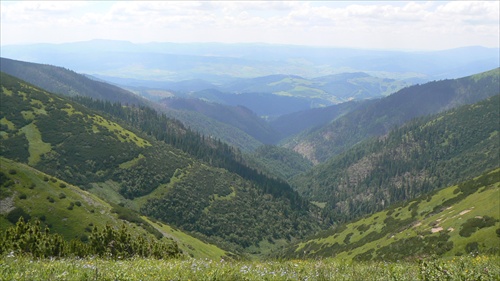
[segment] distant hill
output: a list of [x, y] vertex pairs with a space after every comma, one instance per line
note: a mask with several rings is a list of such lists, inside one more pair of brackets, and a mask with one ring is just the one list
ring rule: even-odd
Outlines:
[[374, 102], [372, 101], [352, 101], [326, 107], [316, 108], [306, 110], [283, 115], [273, 120], [269, 120], [270, 126], [280, 134], [280, 138], [283, 139], [307, 130], [323, 126], [348, 113], [349, 112], [361, 107], [361, 105], [367, 102]]
[[302, 154], [315, 163], [322, 162], [348, 149], [364, 139], [374, 136], [384, 135], [390, 130], [416, 117], [433, 114], [465, 104], [470, 104], [500, 93], [500, 69], [498, 68], [487, 72], [454, 80], [446, 80], [431, 82], [421, 85], [412, 86], [401, 90], [389, 96], [372, 103], [366, 103], [331, 123], [295, 138], [284, 145]]
[[270, 117], [273, 118], [284, 114], [288, 114], [293, 112], [305, 110], [313, 107], [316, 103], [320, 104], [323, 102], [314, 98], [310, 99], [302, 97], [279, 95], [268, 93], [259, 93], [255, 92], [251, 93], [240, 93], [236, 94], [232, 93], [224, 92], [214, 89], [206, 90], [195, 92], [185, 95], [179, 95], [184, 96], [191, 97], [233, 106], [245, 106], [254, 112], [259, 116], [266, 118]]
[[311, 101], [315, 101], [315, 106], [325, 106], [353, 100], [359, 100], [388, 95], [410, 84], [392, 79], [387, 79], [371, 76], [365, 73], [360, 72], [358, 73], [345, 73], [325, 76], [309, 79], [294, 75], [273, 75], [248, 79], [239, 79], [231, 83], [220, 86], [223, 91], [234, 93], [272, 93], [277, 95], [298, 97], [307, 99]]
[[474, 46], [455, 49], [435, 51], [403, 51], [358, 49], [264, 44], [182, 43], [160, 42], [139, 44], [123, 41], [101, 40], [56, 44], [10, 45], [2, 46], [2, 56], [13, 59], [63, 66], [82, 73], [148, 80], [180, 81], [195, 79], [201, 79], [211, 83], [219, 84], [229, 77], [250, 78], [277, 74], [294, 75], [305, 77], [317, 77], [346, 72], [365, 72], [375, 76], [401, 80], [416, 79], [430, 80], [461, 77], [485, 71], [499, 66], [500, 53], [498, 48], [489, 48]]
[[260, 253], [312, 233], [320, 226], [313, 216], [313, 208], [284, 182], [267, 176], [245, 165], [237, 151], [220, 141], [194, 133], [178, 122], [145, 107], [126, 106], [79, 97], [76, 102], [47, 92], [7, 74], [1, 73], [0, 137], [0, 156], [28, 165], [69, 184], [84, 188], [108, 202], [142, 214], [189, 232], [233, 252], [242, 253]]
[[273, 176], [287, 180], [288, 180], [299, 174], [312, 168], [312, 163], [301, 155], [291, 150], [276, 146], [268, 145], [264, 145], [259, 147], [252, 153], [245, 155], [246, 162], [250, 165], [271, 174]]
[[5, 58], [0, 58], [0, 71], [1, 71], [24, 80], [34, 85], [51, 92], [67, 96], [74, 96], [79, 95], [114, 102], [119, 102], [125, 104], [144, 105], [149, 104], [147, 100], [121, 88], [102, 82], [90, 79], [82, 75], [61, 67], [13, 60]]
[[495, 255], [500, 251], [498, 240], [500, 231], [500, 208], [498, 202], [500, 195], [500, 170], [496, 169], [480, 176], [440, 190], [426, 194], [414, 200], [392, 206], [387, 209], [355, 221], [341, 225], [298, 243], [288, 248], [282, 255], [288, 258], [318, 258], [335, 257], [339, 259], [363, 261], [371, 260], [388, 261], [401, 261], [409, 259], [432, 257], [451, 257], [470, 254]]
[[386, 135], [364, 141], [335, 157], [294, 178], [292, 184], [301, 194], [311, 200], [324, 203], [323, 214], [324, 218], [331, 223], [351, 220], [383, 209], [398, 202], [409, 200], [426, 193], [479, 175], [484, 172], [498, 167], [499, 137], [498, 121], [500, 117], [499, 113], [500, 94], [474, 104], [464, 106], [435, 115], [419, 118], [391, 131]]
[[198, 99], [168, 98], [160, 101], [158, 103], [169, 109], [173, 109], [180, 110], [197, 112], [211, 118], [239, 129], [251, 136], [262, 143], [271, 144], [278, 140], [276, 134], [266, 122], [250, 110], [242, 106], [235, 106], [235, 107], [214, 103], [206, 102]]

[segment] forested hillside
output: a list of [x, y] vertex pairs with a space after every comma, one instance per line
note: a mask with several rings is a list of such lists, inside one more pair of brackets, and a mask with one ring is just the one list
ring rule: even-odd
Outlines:
[[427, 193], [414, 200], [394, 205], [384, 210], [350, 223], [343, 224], [289, 247], [282, 255], [291, 258], [317, 258], [334, 257], [340, 259], [363, 261], [376, 260], [387, 262], [409, 260], [417, 258], [453, 257], [465, 255], [494, 255], [499, 253], [500, 249], [499, 239], [500, 229], [500, 208], [498, 201], [500, 194], [500, 169], [486, 172], [480, 176], [443, 189]]
[[305, 133], [309, 131], [323, 126], [341, 117], [351, 111], [361, 108], [363, 104], [373, 102], [373, 100], [365, 100], [363, 101], [352, 101], [326, 107], [316, 108], [296, 112], [284, 115], [269, 121], [271, 127], [280, 134], [281, 141], [286, 142], [286, 138], [290, 137], [301, 132]]
[[[251, 136], [262, 143], [271, 144], [278, 140], [277, 135], [269, 125], [265, 121], [250, 110], [242, 105], [234, 106], [223, 105], [218, 103], [208, 102], [199, 99], [187, 98], [167, 98], [159, 101], [158, 103], [169, 109], [196, 112], [238, 129]], [[227, 133], [227, 135], [231, 135], [231, 133]]]
[[498, 128], [500, 96], [496, 95], [478, 103], [461, 107], [436, 115], [416, 119], [382, 137], [369, 139], [294, 179], [293, 186], [304, 196], [312, 200], [326, 203], [323, 213], [324, 218], [330, 223], [350, 220], [385, 208], [394, 203], [412, 199], [426, 193], [467, 179], [479, 175], [484, 171], [498, 167], [499, 128]]
[[147, 100], [116, 86], [90, 79], [85, 76], [64, 68], [50, 65], [40, 64], [13, 60], [5, 58], [0, 58], [0, 71], [4, 72], [53, 93], [69, 96], [87, 96], [96, 99], [107, 100], [113, 102], [119, 102], [125, 104], [143, 105], [148, 104]]
[[499, 68], [490, 71], [454, 80], [444, 80], [408, 87], [376, 102], [363, 104], [361, 108], [348, 113], [331, 123], [312, 132], [308, 132], [289, 141], [285, 146], [294, 150], [305, 156], [315, 163], [323, 162], [345, 151], [357, 143], [369, 137], [380, 136], [414, 118], [436, 113], [462, 105], [476, 102], [500, 92], [500, 70]]
[[[224, 247], [244, 252], [252, 245], [257, 252], [261, 241], [287, 240], [303, 237], [318, 228], [318, 223], [312, 218], [309, 203], [303, 199], [284, 182], [269, 177], [245, 165], [239, 152], [215, 139], [206, 138], [186, 128], [178, 122], [145, 107], [130, 107], [84, 98], [77, 98], [78, 103], [49, 93], [3, 73], [1, 79], [1, 156], [29, 165], [69, 183], [83, 187], [111, 202], [139, 211], [183, 229], [198, 232], [205, 238], [218, 242], [225, 241]], [[233, 215], [239, 212], [252, 215], [244, 221]], [[257, 237], [247, 229], [257, 229], [263, 234]], [[206, 215], [202, 225], [192, 219], [201, 219], [200, 213]], [[229, 204], [234, 206], [229, 212], [219, 204]], [[241, 232], [229, 234], [226, 230], [239, 228]]]
[[245, 155], [246, 162], [251, 166], [268, 173], [274, 176], [282, 179], [289, 180], [299, 174], [312, 168], [312, 163], [301, 155], [289, 149], [271, 145], [263, 145], [256, 149], [253, 153]]

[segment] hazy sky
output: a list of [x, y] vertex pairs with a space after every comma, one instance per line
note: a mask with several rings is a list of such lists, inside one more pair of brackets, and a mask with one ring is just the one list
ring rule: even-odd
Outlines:
[[138, 43], [153, 42], [221, 42], [229, 43], [256, 42], [303, 45], [401, 49], [442, 49], [476, 45], [499, 48], [500, 34], [500, 1], [456, 1], [410, 2], [394, 1], [384, 2], [298, 1], [288, 2], [270, 1], [266, 2], [248, 1], [239, 2], [225, 1], [151, 1], [93, 1], [83, 2], [60, 1], [54, 2], [32, 1], [11, 1], [1, 0], [1, 45], [32, 43], [56, 43], [103, 39], [125, 40]]

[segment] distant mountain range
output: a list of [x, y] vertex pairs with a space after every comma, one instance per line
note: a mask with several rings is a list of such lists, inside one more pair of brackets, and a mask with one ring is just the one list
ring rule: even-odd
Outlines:
[[93, 40], [92, 41], [56, 44], [42, 44], [2, 46], [2, 57], [32, 62], [64, 66], [81, 73], [96, 74], [118, 77], [150, 80], [177, 81], [196, 79], [202, 79], [211, 83], [219, 83], [230, 77], [249, 78], [278, 74], [295, 75], [312, 78], [345, 72], [365, 72], [380, 77], [426, 81], [435, 79], [454, 78], [470, 75], [498, 67], [499, 49], [476, 47], [467, 47], [449, 50], [412, 52], [379, 50], [256, 44], [186, 43], [172, 43], [164, 42], [139, 44], [123, 41]]

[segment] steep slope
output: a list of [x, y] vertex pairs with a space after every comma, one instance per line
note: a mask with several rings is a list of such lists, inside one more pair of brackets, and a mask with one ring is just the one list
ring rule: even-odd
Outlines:
[[[0, 146], [1, 156], [24, 163], [67, 182], [87, 189], [112, 203], [150, 215], [181, 229], [199, 232], [201, 236], [238, 251], [246, 251], [252, 246], [258, 249], [263, 240], [270, 249], [279, 245], [270, 245], [267, 241], [284, 241], [302, 237], [314, 231], [318, 225], [311, 216], [308, 203], [304, 200], [284, 182], [267, 177], [244, 165], [235, 151], [219, 141], [203, 137], [183, 127], [179, 122], [167, 118], [150, 109], [141, 107], [130, 107], [82, 98], [77, 99], [86, 106], [49, 93], [3, 73], [1, 77]], [[265, 220], [266, 236], [249, 236], [262, 229]], [[244, 220], [233, 216], [237, 213], [253, 215]], [[241, 229], [240, 232], [229, 234], [226, 229]], [[232, 208], [221, 208], [219, 204], [231, 204]], [[266, 216], [268, 210], [273, 210], [274, 216]], [[89, 110], [89, 106], [102, 111]], [[175, 216], [165, 215], [174, 212]]]
[[191, 93], [182, 96], [192, 97], [233, 106], [243, 105], [253, 111], [259, 116], [266, 117], [276, 117], [278, 116], [308, 109], [317, 104], [322, 104], [319, 100], [313, 98], [309, 99], [301, 97], [278, 95], [267, 93], [256, 92], [234, 93], [229, 93], [214, 89], [205, 90]]
[[377, 211], [397, 202], [410, 199], [430, 191], [453, 184], [478, 175], [486, 170], [498, 167], [499, 135], [498, 121], [500, 117], [499, 112], [500, 96], [496, 95], [476, 104], [468, 105], [433, 116], [417, 119], [391, 132], [385, 136], [368, 140], [295, 178], [293, 184], [302, 194], [312, 200], [327, 203], [322, 213], [331, 223], [349, 220]]
[[239, 129], [251, 136], [262, 143], [270, 144], [276, 142], [276, 134], [268, 124], [254, 113], [248, 109], [242, 106], [228, 106], [216, 103], [210, 103], [197, 99], [167, 98], [160, 101], [158, 103], [169, 109], [173, 109], [187, 111], [192, 111], [200, 113], [206, 116]]
[[193, 130], [202, 135], [217, 139], [245, 152], [252, 151], [263, 144], [258, 140], [241, 130], [235, 127], [208, 117], [200, 113], [192, 111], [187, 111], [168, 109], [161, 112], [166, 116], [180, 121], [184, 126]]
[[245, 155], [246, 162], [250, 165], [264, 171], [270, 173], [276, 177], [288, 180], [299, 174], [312, 168], [312, 163], [301, 155], [291, 150], [277, 146], [267, 145], [263, 145], [256, 149], [253, 153]]
[[[189, 127], [203, 134], [213, 136], [244, 150], [252, 150], [262, 144], [251, 136], [231, 125], [212, 119], [207, 119], [201, 114], [183, 112], [166, 108], [150, 101], [124, 89], [109, 84], [102, 81], [98, 81], [64, 68], [48, 65], [17, 61], [3, 58], [0, 58], [2, 71], [31, 83], [45, 90], [67, 96], [81, 96], [113, 102], [118, 102], [124, 104], [145, 105], [153, 107], [171, 117], [179, 120]], [[259, 132], [267, 129], [261, 128], [257, 134], [265, 138], [269, 138], [269, 132]], [[261, 120], [259, 127], [265, 126]]]
[[283, 255], [290, 258], [315, 258], [334, 257], [350, 260], [373, 260], [394, 261], [412, 258], [431, 256], [450, 257], [471, 254], [498, 254], [500, 250], [499, 245], [500, 221], [500, 207], [497, 202], [500, 195], [500, 170], [496, 169], [481, 176], [422, 196], [415, 200], [393, 206], [388, 209], [347, 224], [341, 225], [289, 248]]
[[329, 124], [314, 131], [298, 137], [287, 143], [285, 147], [291, 148], [305, 156], [315, 163], [323, 162], [331, 157], [343, 152], [362, 140], [372, 136], [379, 136], [398, 126], [416, 117], [433, 114], [465, 104], [469, 104], [500, 93], [500, 70], [498, 68], [487, 72], [454, 80], [447, 80], [432, 82], [421, 85], [412, 86], [399, 91], [374, 103], [367, 104], [356, 110], [351, 112]]
[[18, 217], [37, 219], [50, 228], [51, 232], [62, 235], [66, 240], [78, 239], [86, 243], [94, 227], [103, 230], [107, 224], [118, 229], [124, 224], [132, 236], [145, 236], [154, 239], [170, 240], [172, 244], [176, 243], [183, 252], [194, 257], [216, 259], [231, 255], [211, 244], [206, 243], [179, 230], [174, 231], [167, 225], [163, 225], [157, 222], [153, 222], [130, 210], [126, 211], [116, 205], [111, 205], [89, 192], [23, 164], [1, 157], [0, 158], [0, 230], [5, 230], [19, 219]]
[[61, 67], [13, 60], [5, 58], [0, 58], [0, 71], [4, 72], [11, 75], [28, 82], [47, 91], [68, 96], [73, 96], [77, 95], [127, 104], [143, 105], [148, 104], [147, 100], [121, 88], [102, 82], [90, 79], [82, 75]]
[[312, 129], [316, 127], [321, 127], [331, 122], [349, 112], [357, 109], [365, 102], [357, 101], [358, 102], [352, 101], [326, 107], [317, 108], [296, 112], [289, 114], [283, 115], [275, 119], [269, 121], [271, 127], [280, 134], [281, 139], [287, 138], [303, 131]]

